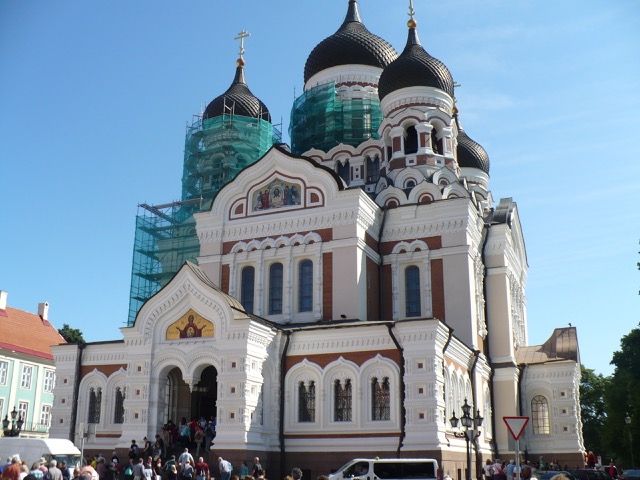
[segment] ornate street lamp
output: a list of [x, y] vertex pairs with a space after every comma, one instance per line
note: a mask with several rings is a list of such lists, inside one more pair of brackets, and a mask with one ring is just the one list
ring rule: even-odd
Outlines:
[[481, 434], [480, 428], [484, 419], [480, 414], [479, 408], [475, 416], [471, 418], [472, 408], [465, 397], [464, 403], [461, 408], [463, 413], [462, 417], [459, 420], [455, 415], [455, 411], [450, 419], [450, 424], [454, 430], [458, 427], [458, 423], [460, 422], [464, 430], [459, 432], [453, 432], [454, 437], [465, 438], [467, 455], [467, 465], [466, 480], [471, 480], [471, 471], [472, 461], [470, 444], [476, 440]]
[[[24, 423], [23, 418], [19, 416], [14, 405], [14, 409], [10, 412], [11, 420], [9, 420], [8, 415], [5, 415], [5, 418], [2, 422], [3, 429], [3, 433], [5, 437], [15, 437], [19, 436], [21, 430]], [[11, 425], [11, 428], [8, 426]]]
[[625, 423], [627, 424], [629, 441], [629, 445], [631, 457], [631, 460], [632, 468], [635, 468], [635, 465], [633, 452], [632, 441], [631, 424], [632, 418], [627, 414], [625, 417]]

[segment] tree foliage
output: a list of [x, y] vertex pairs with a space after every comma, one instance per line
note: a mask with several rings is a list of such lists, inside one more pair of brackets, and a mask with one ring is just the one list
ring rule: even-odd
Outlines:
[[580, 400], [584, 443], [587, 450], [591, 450], [595, 452], [604, 452], [604, 447], [601, 440], [603, 430], [607, 416], [605, 400], [605, 393], [608, 389], [610, 381], [610, 377], [605, 377], [601, 374], [596, 374], [593, 369], [588, 369], [581, 365]]
[[80, 329], [71, 328], [68, 324], [63, 324], [62, 328], [58, 329], [58, 333], [69, 343], [75, 343], [84, 342], [83, 334]]

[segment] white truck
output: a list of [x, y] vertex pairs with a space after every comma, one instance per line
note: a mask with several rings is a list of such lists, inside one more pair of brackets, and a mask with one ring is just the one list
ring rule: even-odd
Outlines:
[[72, 474], [75, 466], [80, 466], [81, 460], [81, 451], [70, 441], [65, 439], [43, 438], [0, 437], [0, 461], [4, 462], [8, 458], [10, 459], [13, 455], [18, 454], [21, 460], [26, 460], [29, 467], [35, 462], [39, 462], [42, 457], [48, 463], [51, 459], [56, 459], [59, 465], [61, 461], [65, 461]]

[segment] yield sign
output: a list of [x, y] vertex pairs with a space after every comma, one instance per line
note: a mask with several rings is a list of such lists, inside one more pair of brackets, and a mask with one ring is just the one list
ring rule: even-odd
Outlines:
[[517, 417], [502, 417], [505, 423], [514, 440], [518, 440], [524, 431], [525, 428], [529, 421], [529, 417], [523, 416]]

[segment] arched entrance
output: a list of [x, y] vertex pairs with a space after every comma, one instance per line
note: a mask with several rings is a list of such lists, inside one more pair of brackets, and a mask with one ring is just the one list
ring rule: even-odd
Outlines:
[[192, 392], [184, 380], [180, 369], [175, 367], [167, 373], [164, 404], [163, 424], [170, 420], [178, 424], [183, 417], [188, 420], [202, 417], [209, 419], [216, 416], [217, 400], [217, 370], [212, 366], [208, 366], [202, 371], [199, 382], [193, 386]]

